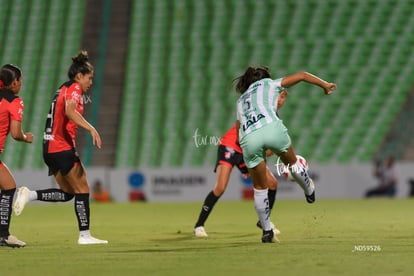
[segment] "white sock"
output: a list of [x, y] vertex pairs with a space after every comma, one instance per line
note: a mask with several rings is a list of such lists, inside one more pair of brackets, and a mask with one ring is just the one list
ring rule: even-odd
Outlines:
[[37, 192], [35, 191], [30, 191], [29, 194], [29, 200], [32, 201], [37, 200]]
[[270, 222], [269, 215], [270, 217], [270, 212], [268, 196], [268, 189], [260, 190], [254, 188], [254, 205], [261, 224], [263, 230], [267, 231], [271, 230]]
[[90, 231], [91, 230], [84, 230], [79, 232], [80, 237], [90, 237], [91, 236]]
[[299, 159], [297, 159], [297, 161], [295, 165], [294, 166], [290, 166], [289, 169], [291, 173], [292, 176], [295, 180], [302, 188], [307, 195], [311, 195], [314, 191], [314, 189], [311, 185], [311, 179], [305, 169], [299, 161]]

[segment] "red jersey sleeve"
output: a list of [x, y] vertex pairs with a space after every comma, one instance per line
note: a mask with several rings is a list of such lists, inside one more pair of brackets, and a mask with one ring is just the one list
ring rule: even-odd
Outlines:
[[10, 130], [10, 121], [17, 121], [22, 122], [23, 118], [24, 107], [23, 102], [21, 98], [15, 95], [10, 91], [2, 91], [2, 95], [0, 95], [0, 153], [3, 151], [7, 136]]
[[10, 107], [10, 121], [17, 121], [22, 122], [23, 118], [24, 108], [24, 104], [22, 99], [21, 98], [17, 98], [11, 102]]
[[[76, 82], [71, 85], [68, 88], [65, 92], [64, 98], [65, 104], [71, 101], [75, 101], [77, 106], [76, 109], [81, 115], [83, 115], [83, 102], [81, 86]], [[67, 133], [71, 137], [72, 143], [71, 141], [71, 146], [75, 147], [75, 140], [78, 127], [73, 121], [69, 120], [65, 120], [66, 124], [65, 128]], [[66, 115], [63, 116], [66, 118]]]
[[226, 146], [232, 148], [237, 151], [237, 152], [242, 153], [242, 150], [238, 142], [237, 141], [237, 131], [235, 123], [223, 136], [220, 141], [220, 145]]
[[78, 106], [82, 104], [82, 91], [80, 85], [76, 83], [73, 83], [65, 92], [65, 102], [71, 101], [71, 100], [75, 101]]
[[52, 102], [48, 117], [54, 120], [47, 119], [45, 131], [48, 135], [44, 137], [45, 148], [48, 153], [60, 152], [72, 149], [76, 147], [75, 140], [78, 126], [66, 116], [66, 107], [69, 102], [76, 102], [76, 111], [83, 115], [83, 100], [81, 87], [78, 83], [71, 81], [62, 85], [56, 92], [54, 100]]

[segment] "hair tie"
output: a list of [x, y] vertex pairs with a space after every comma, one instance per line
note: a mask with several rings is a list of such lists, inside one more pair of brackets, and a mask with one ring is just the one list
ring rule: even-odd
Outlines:
[[0, 80], [0, 89], [4, 87], [4, 84], [2, 80]]

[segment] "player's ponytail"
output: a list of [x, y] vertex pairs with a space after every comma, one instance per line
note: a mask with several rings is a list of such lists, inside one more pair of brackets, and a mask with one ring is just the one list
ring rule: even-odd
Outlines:
[[259, 80], [266, 78], [271, 78], [271, 76], [268, 68], [263, 66], [258, 66], [260, 67], [248, 67], [244, 74], [233, 81], [237, 81], [236, 86], [236, 91], [241, 94], [243, 94], [248, 88], [251, 84]]
[[76, 54], [78, 55], [72, 57], [72, 64], [69, 69], [68, 71], [68, 75], [69, 79], [73, 80], [78, 73], [82, 73], [84, 75], [92, 72], [94, 69], [90, 62], [89, 63], [89, 59], [87, 51], [83, 50]]

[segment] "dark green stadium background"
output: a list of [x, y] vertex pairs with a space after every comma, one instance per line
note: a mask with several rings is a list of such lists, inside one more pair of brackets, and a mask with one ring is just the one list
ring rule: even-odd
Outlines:
[[[105, 150], [102, 155], [92, 148], [88, 139], [80, 139], [79, 146], [85, 164], [89, 166], [134, 167], [151, 167], [212, 166], [216, 157], [216, 147], [212, 143], [197, 147], [194, 142], [195, 131], [206, 138], [221, 136], [235, 120], [235, 102], [237, 98], [232, 86], [232, 80], [241, 74], [247, 66], [261, 64], [269, 66], [275, 79], [297, 71], [306, 70], [338, 84], [338, 89], [332, 96], [324, 97], [321, 91], [306, 84], [301, 84], [291, 89], [288, 101], [280, 113], [290, 132], [297, 151], [310, 161], [319, 163], [342, 162], [370, 162], [374, 158], [393, 153], [397, 159], [412, 159], [406, 150], [413, 138], [412, 116], [413, 94], [414, 52], [412, 48], [414, 41], [414, 1], [298, 0], [291, 1], [193, 0], [169, 0], [115, 1], [111, 0], [67, 1], [51, 0], [25, 1], [0, 0], [0, 62], [18, 64], [24, 71], [24, 85], [21, 94], [25, 102], [25, 119], [24, 128], [33, 132], [37, 140], [33, 145], [22, 145], [9, 140], [2, 158], [13, 168], [42, 168], [41, 143], [44, 120], [52, 93], [65, 79], [71, 56], [85, 45], [92, 45], [87, 49], [95, 66], [95, 81], [92, 93], [93, 103], [86, 106], [86, 116], [102, 134]], [[96, 16], [90, 6], [100, 9], [100, 21], [94, 28], [96, 36], [84, 36], [90, 21]], [[122, 76], [118, 89], [107, 90], [112, 80], [103, 73], [112, 70]], [[116, 118], [116, 127], [109, 126], [98, 119], [109, 112]], [[127, 19], [128, 29], [120, 28], [118, 34], [127, 33], [118, 39], [116, 15]], [[111, 97], [119, 97], [120, 101], [109, 109], [103, 105]], [[108, 60], [119, 52], [121, 66], [112, 66]], [[123, 14], [115, 14], [118, 5], [125, 5]]]

